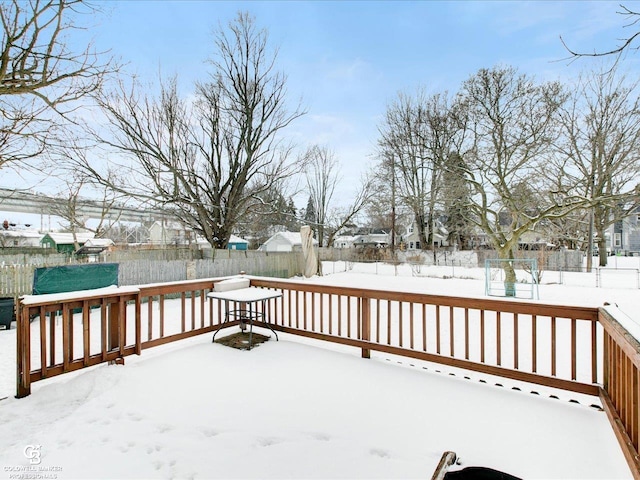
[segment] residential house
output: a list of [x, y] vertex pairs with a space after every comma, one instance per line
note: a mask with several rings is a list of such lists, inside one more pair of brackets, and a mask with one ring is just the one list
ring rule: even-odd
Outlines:
[[401, 241], [406, 250], [422, 250], [432, 246], [439, 247], [448, 246], [449, 244], [447, 240], [448, 236], [448, 233], [446, 229], [440, 221], [436, 220], [436, 230], [433, 235], [433, 245], [422, 245], [421, 242], [418, 228], [416, 223], [414, 222], [407, 228], [405, 234], [401, 236]]
[[0, 230], [0, 248], [19, 247], [40, 247], [41, 243], [40, 242], [43, 236], [41, 233], [31, 230]]
[[155, 221], [149, 228], [149, 240], [151, 244], [170, 245], [189, 245], [196, 240], [193, 230], [179, 222], [167, 220], [162, 220], [160, 221]]
[[247, 250], [249, 242], [246, 240], [235, 235], [231, 235], [227, 245], [227, 249], [232, 250]]
[[75, 234], [68, 232], [49, 232], [43, 236], [40, 242], [43, 248], [49, 248], [54, 249], [59, 253], [63, 253], [72, 254], [76, 252], [76, 242], [81, 248], [89, 239], [93, 239], [95, 236], [93, 233], [81, 232]]
[[94, 257], [106, 250], [109, 250], [114, 244], [113, 240], [104, 238], [89, 238], [76, 252], [77, 255], [86, 255]]
[[379, 233], [372, 233], [357, 235], [353, 242], [353, 246], [357, 248], [385, 248], [389, 246], [390, 242], [390, 234], [385, 232], [381, 232]]
[[640, 255], [640, 207], [637, 207], [631, 214], [624, 219], [617, 222], [610, 226], [606, 233], [607, 241], [607, 247], [612, 253], [621, 254], [625, 254]]
[[[301, 234], [298, 232], [277, 232], [258, 248], [259, 251], [276, 252], [283, 252], [302, 251], [302, 243]], [[313, 239], [314, 248], [318, 246], [317, 240]]]
[[352, 235], [341, 235], [343, 236], [338, 236], [334, 238], [333, 244], [333, 248], [340, 249], [345, 249], [352, 248], [357, 237]]

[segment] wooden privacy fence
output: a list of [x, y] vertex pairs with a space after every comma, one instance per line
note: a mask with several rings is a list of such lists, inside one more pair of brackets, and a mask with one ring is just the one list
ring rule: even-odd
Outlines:
[[[283, 297], [267, 301], [265, 318], [275, 330], [360, 348], [364, 358], [373, 350], [571, 391], [600, 396], [635, 477], [640, 480], [638, 446], [640, 439], [640, 345], [606, 310], [493, 299], [476, 299], [309, 284], [305, 282], [251, 277], [251, 286], [279, 290]], [[27, 297], [21, 301], [18, 328], [18, 397], [29, 395], [31, 383], [56, 375], [105, 362], [122, 361], [128, 355], [141, 353], [144, 349], [206, 333], [239, 323], [235, 321], [222, 324], [225, 306], [220, 300], [210, 301], [206, 296], [220, 278], [78, 292], [71, 294]]]
[[[214, 258], [189, 260], [181, 259], [159, 259], [155, 258], [133, 259], [126, 257], [118, 261], [119, 267], [118, 284], [122, 286], [146, 284], [154, 282], [175, 282], [203, 278], [219, 277], [244, 271], [252, 275], [287, 278], [300, 274], [303, 263], [301, 252], [276, 252], [217, 250]], [[25, 264], [0, 265], [0, 297], [16, 297], [32, 294], [34, 270], [38, 267], [75, 264], [80, 262], [72, 261], [63, 256], [61, 261], [53, 261]], [[104, 259], [119, 258], [114, 255], [104, 256]]]
[[31, 293], [32, 290], [33, 276], [36, 265], [0, 265], [0, 297], [12, 297], [17, 298], [18, 296]]

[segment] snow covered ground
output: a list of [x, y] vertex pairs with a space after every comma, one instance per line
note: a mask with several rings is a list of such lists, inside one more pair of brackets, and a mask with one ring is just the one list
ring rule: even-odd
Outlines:
[[[15, 330], [0, 332], [0, 397], [8, 397], [0, 402], [0, 478], [429, 478], [444, 449], [458, 452], [464, 466], [481, 464], [525, 478], [573, 478], [614, 479], [632, 478], [605, 413], [590, 406], [590, 398], [580, 398], [580, 404], [554, 399], [537, 387], [541, 395], [532, 395], [528, 389], [512, 390], [512, 383], [479, 382], [477, 376], [448, 375], [454, 371], [374, 353], [371, 360], [361, 360], [359, 350], [307, 340], [284, 334], [246, 353], [211, 343], [210, 334], [143, 351], [142, 357], [127, 357], [125, 366], [101, 366], [34, 384], [31, 397], [15, 400]], [[476, 279], [446, 279], [398, 274], [392, 266], [389, 272], [379, 271], [377, 275], [358, 273], [356, 269], [305, 281], [484, 298], [484, 281]], [[616, 289], [540, 285], [540, 302], [599, 306], [608, 300], [628, 315], [628, 327], [640, 325], [640, 290]]]

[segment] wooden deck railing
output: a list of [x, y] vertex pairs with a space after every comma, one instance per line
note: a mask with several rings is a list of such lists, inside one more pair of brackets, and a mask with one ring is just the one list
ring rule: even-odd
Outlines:
[[604, 367], [603, 384], [600, 390], [600, 396], [604, 407], [628, 462], [636, 479], [640, 478], [640, 380], [640, 342], [634, 337], [605, 309], [599, 309], [599, 322], [604, 328]]
[[[52, 294], [21, 298], [17, 326], [17, 397], [29, 395], [32, 382], [106, 362], [116, 361], [134, 353], [140, 354], [141, 347], [138, 323], [135, 318], [128, 322], [131, 313], [126, 304], [132, 303], [134, 318], [139, 316], [139, 290], [135, 288], [121, 288], [79, 292], [75, 295]], [[127, 324], [135, 326], [133, 338], [127, 338]], [[81, 318], [76, 321], [76, 314]]]
[[[122, 362], [125, 357], [134, 354], [140, 354], [143, 349], [213, 331], [221, 321], [222, 313], [220, 302], [213, 302], [206, 308], [206, 295], [218, 279], [203, 280], [157, 284], [137, 287], [124, 287], [81, 292], [23, 297], [19, 303], [19, 314], [17, 342], [17, 397], [29, 396], [31, 383], [75, 370], [107, 362]], [[171, 298], [179, 298], [181, 305], [179, 317], [165, 318], [165, 304]]]
[[597, 309], [489, 299], [476, 299], [317, 285], [287, 281], [252, 279], [252, 285], [281, 290], [284, 297], [271, 305], [271, 316], [279, 330], [319, 339], [360, 347], [365, 357], [373, 350], [425, 360], [499, 376], [598, 396], [598, 382], [602, 375], [601, 350], [602, 336]]
[[[368, 358], [373, 350], [571, 391], [600, 396], [635, 477], [640, 480], [639, 446], [640, 440], [640, 345], [606, 310], [493, 299], [478, 299], [320, 285], [303, 282], [251, 277], [252, 286], [279, 290], [283, 296], [268, 302], [265, 317], [275, 330], [356, 347]], [[79, 292], [75, 295], [28, 297], [21, 300], [18, 327], [18, 397], [29, 395], [32, 382], [104, 362], [122, 361], [127, 355], [140, 354], [141, 350], [238, 324], [233, 322], [223, 324], [224, 306], [221, 302], [208, 300], [206, 295], [220, 278], [122, 288], [95, 292]], [[172, 306], [172, 315], [166, 315], [168, 301]]]

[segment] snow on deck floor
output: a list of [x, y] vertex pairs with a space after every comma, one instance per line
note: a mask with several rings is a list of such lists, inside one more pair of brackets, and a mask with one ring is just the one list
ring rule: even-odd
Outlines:
[[430, 478], [444, 449], [457, 452], [464, 465], [480, 465], [495, 468], [523, 478], [601, 479], [632, 478], [605, 413], [592, 408], [395, 364], [380, 357], [360, 359], [358, 349], [328, 348], [326, 343], [300, 342], [294, 337], [280, 333], [280, 342], [270, 341], [248, 352], [211, 343], [210, 334], [144, 351], [141, 357], [127, 357], [125, 366], [104, 366], [34, 384], [32, 395], [21, 400], [10, 398], [0, 402], [0, 474], [4, 479], [30, 463], [24, 452], [27, 445], [40, 445], [41, 461], [37, 468], [55, 470], [58, 479], [88, 478]]

